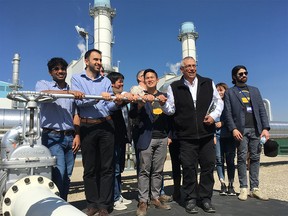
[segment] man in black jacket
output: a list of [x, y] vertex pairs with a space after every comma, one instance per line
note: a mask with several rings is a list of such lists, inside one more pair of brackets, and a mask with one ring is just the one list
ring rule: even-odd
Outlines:
[[[213, 140], [215, 129], [214, 120], [221, 115], [223, 108], [223, 102], [219, 95], [213, 82], [211, 79], [202, 77], [197, 75], [196, 62], [193, 57], [186, 57], [182, 60], [180, 69], [184, 76], [178, 81], [173, 82], [168, 88], [167, 95], [167, 100], [165, 104], [165, 98], [161, 97], [164, 112], [169, 115], [173, 115], [172, 118], [173, 135], [179, 144], [180, 150], [180, 157], [183, 170], [183, 191], [185, 195], [185, 199], [186, 203], [185, 208], [187, 212], [193, 214], [198, 213], [196, 201], [199, 200], [204, 211], [211, 213], [215, 213], [215, 209], [211, 203], [211, 199], [213, 192], [214, 181], [213, 172], [215, 165], [215, 149]], [[201, 169], [199, 184], [197, 178], [198, 163]]]

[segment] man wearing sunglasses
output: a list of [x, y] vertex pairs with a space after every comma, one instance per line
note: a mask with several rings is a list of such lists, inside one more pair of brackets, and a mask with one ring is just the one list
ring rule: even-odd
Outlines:
[[[261, 149], [260, 138], [265, 137], [268, 141], [270, 127], [269, 122], [261, 95], [257, 87], [247, 85], [246, 83], [248, 79], [248, 72], [245, 66], [241, 65], [237, 65], [232, 70], [232, 83], [235, 85], [225, 92], [225, 123], [233, 135], [236, 142], [237, 152], [237, 158], [238, 172], [240, 187], [240, 192], [238, 199], [243, 201], [247, 200], [248, 195], [262, 200], [268, 200], [268, 197], [259, 190], [259, 179], [260, 157]], [[248, 193], [247, 170], [246, 161], [247, 157], [247, 153], [249, 153], [250, 164], [249, 171], [250, 193]]]
[[[67, 196], [69, 191], [70, 179], [73, 170], [75, 154], [76, 154], [80, 147], [79, 126], [79, 119], [75, 112], [76, 108], [75, 100], [71, 98], [60, 98], [50, 103], [41, 103], [40, 108], [40, 120], [42, 131], [42, 144], [49, 148], [52, 156], [56, 156], [57, 160], [56, 165], [52, 170], [52, 180], [57, 186], [59, 190], [61, 198], [67, 201]], [[51, 81], [41, 80], [36, 83], [36, 91], [54, 94], [72, 94], [75, 98], [80, 99], [84, 97], [83, 93], [79, 91], [72, 91], [69, 86], [65, 81], [67, 74], [67, 69], [68, 63], [62, 58], [54, 57], [47, 64], [49, 73], [53, 80]]]

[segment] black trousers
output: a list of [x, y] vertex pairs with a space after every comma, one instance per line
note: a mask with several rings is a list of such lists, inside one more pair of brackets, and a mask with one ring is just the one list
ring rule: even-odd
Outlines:
[[[186, 201], [193, 199], [203, 200], [204, 199], [211, 199], [213, 192], [214, 180], [213, 173], [215, 166], [216, 155], [215, 152], [215, 146], [213, 142], [213, 136], [208, 136], [210, 137], [200, 139], [178, 140], [180, 147], [180, 158], [182, 166], [183, 172], [183, 186], [182, 186]], [[198, 169], [198, 163], [200, 166], [200, 175], [199, 184], [197, 179]]]
[[172, 168], [172, 173], [173, 179], [181, 179], [181, 171], [180, 154], [180, 145], [178, 141], [176, 140], [172, 140], [172, 142], [169, 146], [169, 151], [171, 160]]
[[92, 124], [81, 124], [80, 130], [81, 142], [81, 146], [82, 160], [84, 169], [84, 173], [83, 177], [84, 183], [86, 200], [88, 204], [88, 207], [92, 207], [100, 209], [108, 209], [112, 207], [114, 203], [113, 199], [114, 179], [114, 123], [110, 120], [99, 124], [94, 125]]

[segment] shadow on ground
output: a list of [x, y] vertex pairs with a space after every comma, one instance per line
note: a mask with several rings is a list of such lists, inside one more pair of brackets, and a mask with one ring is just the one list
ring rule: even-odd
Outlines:
[[[254, 198], [249, 197], [247, 201], [242, 201], [238, 200], [237, 196], [219, 196], [219, 191], [214, 189], [213, 194], [212, 202], [216, 209], [216, 213], [211, 215], [205, 212], [199, 207], [199, 213], [196, 215], [225, 216], [240, 216], [244, 215], [255, 216], [263, 215], [276, 216], [284, 216], [288, 215], [288, 201], [281, 201], [273, 199], [266, 201], [261, 201]], [[137, 180], [136, 175], [123, 176], [122, 179], [123, 183], [122, 188], [123, 193], [121, 194], [127, 199], [132, 200], [132, 204], [128, 205], [126, 210], [120, 211], [113, 211], [110, 215], [114, 216], [118, 215], [129, 216], [136, 216], [137, 204], [138, 204], [137, 197]], [[172, 208], [171, 210], [165, 210], [157, 209], [151, 206], [149, 206], [147, 215], [152, 216], [160, 216], [164, 215], [171, 216], [179, 216], [192, 215], [185, 212], [184, 201], [183, 200], [179, 203], [174, 202], [170, 203]], [[83, 180], [78, 182], [71, 182], [70, 193], [79, 193], [84, 191]], [[69, 203], [72, 205], [81, 210], [86, 208], [86, 200], [80, 200]], [[288, 164], [288, 161], [280, 161], [278, 162], [269, 162], [261, 163], [261, 166], [282, 165]], [[171, 195], [173, 192], [173, 185], [168, 185], [170, 186], [165, 186], [165, 190], [166, 194]], [[164, 172], [164, 180], [172, 180], [172, 175], [171, 171], [167, 171], [169, 172]]]

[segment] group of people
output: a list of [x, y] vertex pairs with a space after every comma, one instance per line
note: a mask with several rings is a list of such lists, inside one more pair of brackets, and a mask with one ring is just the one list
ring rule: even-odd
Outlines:
[[[52, 170], [52, 179], [58, 187], [61, 197], [66, 201], [69, 190], [70, 180], [73, 169], [76, 152], [81, 148], [82, 159], [84, 171], [83, 176], [84, 187], [87, 206], [85, 213], [91, 216], [97, 214], [101, 216], [109, 215], [110, 210], [124, 210], [132, 201], [124, 198], [121, 194], [121, 174], [124, 170], [126, 144], [133, 140], [135, 149], [138, 184], [138, 201], [137, 216], [146, 216], [149, 204], [161, 209], [168, 210], [172, 208], [167, 201], [181, 201], [181, 191], [185, 202], [185, 211], [192, 214], [198, 213], [199, 206], [206, 212], [212, 213], [216, 211], [211, 200], [213, 192], [214, 181], [213, 172], [216, 165], [221, 187], [220, 194], [236, 195], [233, 185], [235, 169], [234, 159], [237, 151], [237, 162], [240, 185], [239, 200], [246, 200], [248, 195], [264, 200], [268, 199], [259, 189], [259, 172], [261, 147], [259, 141], [262, 136], [269, 140], [269, 123], [259, 90], [246, 84], [248, 72], [245, 66], [238, 65], [232, 69], [232, 81], [234, 85], [231, 89], [224, 83], [215, 84], [211, 79], [200, 76], [197, 72], [196, 60], [192, 57], [186, 57], [182, 59], [180, 69], [183, 75], [180, 80], [173, 82], [168, 88], [167, 93], [160, 92], [156, 87], [158, 82], [158, 75], [156, 71], [150, 68], [139, 72], [136, 77], [139, 85], [131, 88], [130, 92], [123, 92], [124, 76], [120, 73], [112, 72], [105, 76], [102, 72], [102, 52], [96, 49], [91, 49], [84, 54], [85, 70], [81, 73], [72, 75], [70, 88], [66, 81], [68, 63], [62, 58], [52, 58], [48, 63], [48, 69], [53, 81], [38, 81], [35, 90], [53, 94], [70, 94], [74, 96], [70, 98], [60, 98], [50, 103], [42, 103], [40, 109], [40, 119], [42, 131], [42, 143], [49, 148], [51, 154], [57, 158], [57, 164]], [[164, 190], [163, 171], [167, 153], [167, 145], [171, 156], [174, 191], [172, 196], [165, 195]], [[249, 151], [250, 164], [249, 168], [250, 192], [248, 190], [246, 158]], [[228, 180], [228, 190], [225, 183], [224, 160], [227, 164]], [[89, 95], [103, 96], [101, 100], [85, 97]], [[182, 191], [180, 188], [182, 175]], [[199, 171], [201, 179], [197, 178]]]

